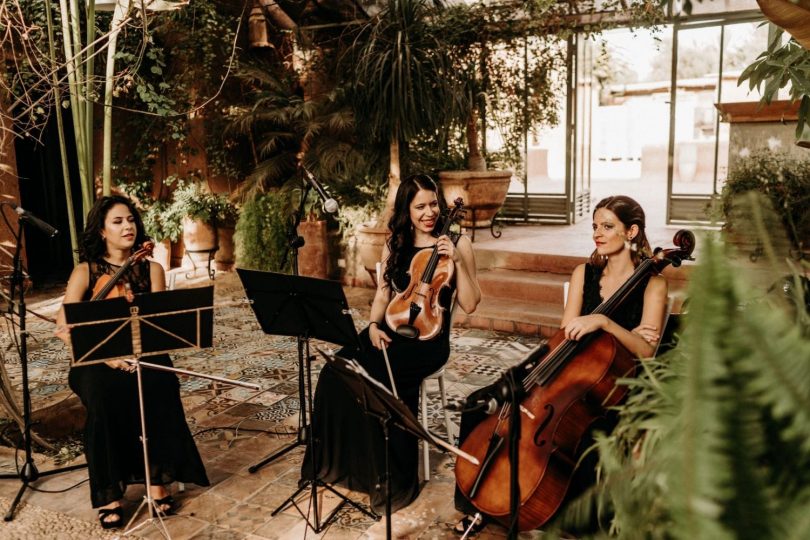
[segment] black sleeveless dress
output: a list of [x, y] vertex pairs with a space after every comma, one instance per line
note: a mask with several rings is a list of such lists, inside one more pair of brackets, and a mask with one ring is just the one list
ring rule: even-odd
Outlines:
[[[640, 324], [643, 312], [644, 296], [649, 277], [645, 277], [626, 299], [621, 308], [612, 314], [611, 319], [627, 330], [631, 330]], [[573, 476], [563, 504], [575, 498], [595, 482], [595, 468], [598, 461], [597, 452], [591, 452], [581, 460]], [[583, 300], [581, 315], [591, 314], [603, 301], [600, 284], [603, 270], [586, 262], [583, 289]], [[486, 418], [485, 414], [480, 412], [462, 413], [459, 441], [460, 446], [469, 433], [482, 421]], [[477, 510], [456, 486], [454, 496], [455, 508], [465, 514], [474, 514]], [[616, 420], [610, 414], [608, 418], [591, 426], [590, 434], [595, 430], [610, 432]], [[580, 444], [580, 448], [588, 448], [593, 443], [587, 435]], [[508, 493], [508, 486], [504, 486], [504, 490]]]
[[[383, 431], [378, 421], [366, 416], [348, 389], [329, 366], [325, 366], [320, 375], [315, 393], [312, 426], [316, 456], [312, 455], [308, 447], [302, 466], [302, 478], [311, 479], [313, 457], [317, 457], [317, 477], [326, 482], [340, 484], [352, 490], [369, 494], [372, 508], [377, 514], [384, 514], [385, 496], [382, 480], [385, 471]], [[416, 416], [417, 412], [420, 385], [424, 378], [441, 368], [448, 361], [450, 350], [449, 337], [450, 317], [446, 316], [442, 330], [436, 338], [426, 341], [402, 337], [382, 323], [379, 328], [392, 338], [387, 351], [399, 397]], [[418, 496], [420, 489], [418, 477], [418, 439], [393, 426], [389, 431], [389, 468], [391, 476], [392, 511], [407, 506]], [[356, 359], [372, 376], [390, 389], [390, 383], [382, 352], [371, 345], [368, 327], [360, 333], [362, 350], [343, 349], [339, 355]], [[396, 272], [392, 281], [396, 291], [404, 290], [410, 281], [407, 267]], [[440, 301], [449, 315], [454, 290], [444, 288]], [[412, 248], [407, 261], [411, 260], [419, 248]]]
[[[112, 368], [103, 363], [70, 368], [69, 386], [80, 398], [87, 410], [84, 439], [89, 474], [92, 505], [96, 508], [121, 499], [128, 484], [145, 483], [143, 452], [140, 440], [140, 415], [138, 402], [136, 374]], [[163, 485], [178, 481], [208, 486], [209, 482], [201, 459], [186, 422], [179, 392], [179, 381], [174, 373], [143, 368], [142, 373], [150, 468], [150, 483]], [[151, 292], [150, 262], [144, 261], [129, 268], [122, 278], [128, 282], [135, 294]], [[90, 264], [90, 284], [83, 300], [90, 300], [93, 287], [102, 274], [115, 274], [117, 267], [104, 261]], [[146, 357], [147, 362], [168, 366], [173, 364], [166, 354]]]

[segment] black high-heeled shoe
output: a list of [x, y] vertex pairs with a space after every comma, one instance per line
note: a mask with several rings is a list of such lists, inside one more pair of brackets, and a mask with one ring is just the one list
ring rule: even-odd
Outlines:
[[[162, 514], [167, 516], [174, 515], [179, 505], [178, 505], [176, 501], [171, 495], [167, 495], [167, 496], [160, 499], [154, 500], [155, 505]], [[160, 508], [164, 506], [168, 506], [168, 509], [164, 511]]]
[[[123, 514], [122, 507], [119, 506], [114, 508], [102, 508], [98, 510], [98, 517], [100, 525], [104, 529], [120, 528], [123, 524]], [[112, 521], [107, 521], [106, 517], [113, 515], [117, 517], [117, 519]]]
[[489, 522], [481, 515], [476, 521], [476, 516], [470, 515], [465, 515], [456, 525], [453, 529], [455, 533], [461, 536], [469, 529], [469, 535], [475, 535], [481, 532]]

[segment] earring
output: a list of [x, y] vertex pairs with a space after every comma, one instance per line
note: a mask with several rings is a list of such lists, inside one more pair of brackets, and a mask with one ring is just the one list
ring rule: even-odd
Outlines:
[[634, 237], [627, 237], [624, 242], [625, 248], [629, 250], [634, 252], [638, 251], [638, 245], [637, 243], [632, 241]]

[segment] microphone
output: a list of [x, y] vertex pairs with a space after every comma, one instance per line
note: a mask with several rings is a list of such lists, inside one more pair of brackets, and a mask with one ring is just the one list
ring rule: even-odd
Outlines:
[[494, 414], [498, 409], [498, 403], [495, 398], [483, 399], [475, 399], [471, 396], [466, 399], [467, 400], [449, 402], [445, 408], [450, 411], [463, 412], [471, 412], [481, 410], [489, 415]]
[[57, 235], [59, 231], [49, 224], [40, 219], [30, 212], [12, 202], [3, 203], [9, 205], [18, 215], [20, 220], [29, 223], [38, 229], [48, 237], [53, 237]]
[[302, 166], [303, 171], [306, 179], [310, 185], [317, 193], [322, 202], [322, 206], [324, 211], [330, 214], [337, 214], [339, 207], [337, 201], [329, 196], [325, 191], [322, 186], [314, 177], [306, 167]]

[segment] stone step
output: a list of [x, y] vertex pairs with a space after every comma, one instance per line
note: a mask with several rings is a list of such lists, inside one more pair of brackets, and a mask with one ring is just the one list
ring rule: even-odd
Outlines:
[[466, 328], [475, 328], [542, 337], [549, 337], [558, 331], [563, 312], [562, 303], [536, 302], [519, 301], [506, 298], [484, 297], [475, 312], [469, 316], [460, 309], [456, 309], [454, 316], [454, 325]]
[[562, 304], [563, 298], [563, 283], [569, 279], [568, 275], [545, 272], [537, 272], [513, 270], [509, 269], [494, 268], [481, 271], [478, 275], [478, 280], [484, 297], [511, 299], [528, 302], [545, 302]]
[[535, 272], [545, 272], [559, 274], [570, 275], [577, 265], [586, 261], [588, 257], [578, 257], [562, 255], [483, 249], [476, 249], [475, 254], [477, 267], [482, 270], [496, 268], [512, 270], [525, 270]]

